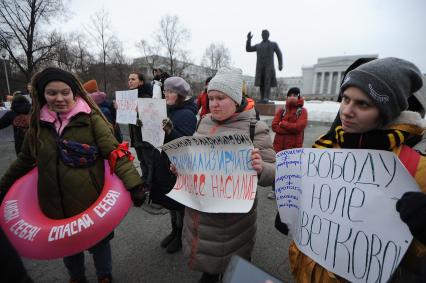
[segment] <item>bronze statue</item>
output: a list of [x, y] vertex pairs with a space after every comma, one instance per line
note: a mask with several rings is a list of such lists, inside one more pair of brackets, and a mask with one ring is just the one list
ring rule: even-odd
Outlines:
[[277, 83], [274, 64], [274, 52], [276, 53], [278, 60], [278, 69], [281, 71], [283, 67], [282, 60], [282, 54], [276, 42], [269, 41], [269, 30], [262, 30], [262, 42], [259, 43], [251, 47], [251, 40], [253, 36], [250, 31], [247, 35], [246, 50], [248, 52], [252, 52], [256, 51], [257, 53], [256, 72], [254, 85], [260, 87], [261, 98], [260, 103], [267, 103], [269, 100], [270, 91], [271, 87], [276, 87]]

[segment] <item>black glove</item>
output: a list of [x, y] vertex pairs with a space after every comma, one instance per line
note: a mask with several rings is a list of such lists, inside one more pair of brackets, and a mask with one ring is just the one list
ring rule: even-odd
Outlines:
[[149, 191], [149, 188], [144, 184], [142, 184], [130, 190], [131, 198], [133, 202], [134, 206], [138, 207], [142, 206], [146, 199]]
[[173, 124], [171, 120], [169, 118], [165, 118], [165, 120], [164, 118], [162, 122], [163, 130], [164, 130], [166, 134], [170, 134], [173, 128]]
[[289, 230], [287, 224], [281, 222], [280, 217], [278, 211], [275, 218], [275, 227], [277, 230], [285, 235], [288, 235]]
[[408, 226], [410, 231], [414, 238], [418, 240], [424, 244], [426, 244], [426, 194], [419, 192], [407, 192], [397, 201], [396, 206], [396, 210], [399, 212], [401, 220], [405, 222]]

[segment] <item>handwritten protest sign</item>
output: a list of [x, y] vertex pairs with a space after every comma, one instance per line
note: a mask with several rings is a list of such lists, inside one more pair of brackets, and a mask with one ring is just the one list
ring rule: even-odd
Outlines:
[[396, 201], [407, 191], [419, 191], [418, 186], [400, 162], [397, 156], [390, 152], [374, 150], [320, 149], [304, 149], [287, 150], [277, 153], [276, 184], [276, 197], [282, 223], [288, 223], [295, 242], [300, 250], [325, 268], [353, 282], [386, 282], [398, 266], [412, 239], [409, 229], [401, 220], [395, 208]]
[[249, 136], [244, 134], [227, 134], [229, 135], [211, 136], [183, 137], [166, 144], [162, 148], [167, 154], [170, 160], [176, 167], [179, 174], [174, 189], [167, 195], [175, 200], [187, 206], [200, 211], [218, 213], [245, 213], [251, 209], [256, 195], [257, 183], [257, 174], [251, 165], [251, 154], [253, 146]]
[[162, 120], [167, 117], [166, 102], [164, 99], [142, 98], [138, 98], [138, 109], [139, 117], [143, 124], [142, 130], [142, 134], [143, 140], [150, 143], [156, 147], [163, 145], [165, 133], [162, 127]]
[[117, 114], [116, 119], [116, 123], [128, 124], [132, 124], [136, 125], [137, 113], [136, 109], [137, 107], [138, 92], [136, 88], [135, 90], [120, 91], [116, 91]]

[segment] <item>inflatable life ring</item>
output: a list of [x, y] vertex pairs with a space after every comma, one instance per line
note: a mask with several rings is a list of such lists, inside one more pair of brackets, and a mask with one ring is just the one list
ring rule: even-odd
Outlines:
[[38, 203], [37, 187], [38, 171], [36, 167], [15, 182], [6, 195], [0, 208], [0, 225], [11, 242], [21, 256], [33, 259], [54, 259], [72, 255], [91, 247], [104, 238], [118, 225], [125, 216], [131, 206], [131, 199], [122, 182], [115, 174], [110, 174], [109, 163], [105, 161], [105, 177], [103, 190], [98, 198], [88, 209], [73, 217], [62, 219], [51, 219], [45, 216], [41, 210]]

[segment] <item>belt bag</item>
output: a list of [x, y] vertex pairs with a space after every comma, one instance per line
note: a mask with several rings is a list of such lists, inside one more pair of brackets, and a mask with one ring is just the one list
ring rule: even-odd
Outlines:
[[99, 155], [99, 151], [97, 146], [94, 146], [77, 142], [75, 141], [71, 141], [63, 139], [58, 139], [57, 142], [60, 157], [63, 163], [68, 166], [76, 168], [85, 168], [90, 167], [95, 164], [96, 160]]

